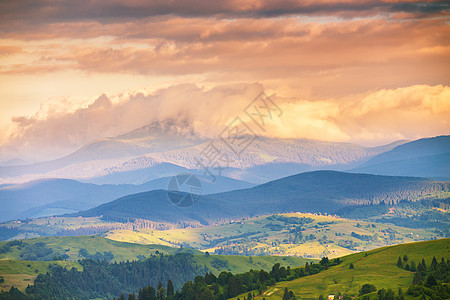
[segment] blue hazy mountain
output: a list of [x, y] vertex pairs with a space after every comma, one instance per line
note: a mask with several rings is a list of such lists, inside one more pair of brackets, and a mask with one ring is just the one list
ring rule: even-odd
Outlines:
[[366, 173], [383, 175], [406, 176], [412, 176], [427, 177], [450, 180], [450, 136], [439, 136], [437, 137], [420, 139], [415, 141], [400, 145], [389, 151], [380, 154], [372, 158], [357, 168], [352, 169], [351, 172]]
[[[67, 213], [72, 213], [80, 210], [94, 207], [103, 203], [108, 202], [123, 196], [156, 189], [167, 189], [168, 184], [172, 177], [164, 177], [140, 185], [122, 184], [119, 185], [109, 184], [98, 185], [89, 183], [84, 183], [73, 180], [63, 179], [51, 179], [39, 180], [27, 183], [4, 187], [0, 188], [0, 205], [3, 209], [0, 212], [0, 221], [10, 220], [20, 218], [37, 217]], [[254, 184], [221, 176], [216, 177], [215, 182], [208, 176], [196, 176], [200, 181], [202, 190], [202, 194], [209, 194], [247, 188], [254, 186]]]
[[157, 190], [126, 196], [86, 211], [74, 214], [84, 216], [102, 216], [109, 220], [124, 221], [139, 218], [165, 222], [197, 222], [203, 224], [208, 224], [229, 219], [235, 219], [260, 215], [295, 211], [316, 213], [320, 212], [333, 213], [349, 205], [376, 204], [381, 202], [394, 203], [404, 200], [414, 200], [426, 195], [448, 190], [450, 184], [421, 178], [384, 176], [363, 174], [358, 174], [330, 171], [316, 171], [303, 173], [273, 181], [247, 189], [203, 196], [194, 206], [184, 208], [176, 206], [171, 202], [167, 191]]

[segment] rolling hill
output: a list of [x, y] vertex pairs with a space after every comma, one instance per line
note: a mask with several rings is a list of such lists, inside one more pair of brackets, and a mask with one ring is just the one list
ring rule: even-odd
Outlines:
[[35, 216], [44, 214], [45, 208], [50, 215], [54, 209], [53, 213], [70, 212], [77, 211], [84, 207], [92, 207], [99, 204], [113, 200], [119, 196], [137, 192], [139, 189], [131, 185], [98, 185], [83, 183], [77, 181], [65, 179], [46, 179], [0, 188], [0, 205], [5, 208], [0, 211], [0, 220], [2, 221]]
[[117, 229], [108, 231], [105, 236], [111, 239], [123, 242], [131, 242], [143, 244], [159, 244], [169, 246], [183, 246], [217, 254], [238, 255], [288, 255], [309, 258], [320, 258], [324, 256], [334, 258], [356, 252], [369, 250], [388, 245], [433, 239], [438, 236], [433, 232], [422, 229], [414, 229], [373, 222], [347, 219], [328, 215], [290, 213], [286, 214], [257, 217], [219, 225], [194, 228], [182, 228], [163, 230], [146, 228], [132, 230], [128, 229]]
[[[41, 261], [50, 260], [55, 256], [60, 256], [67, 255], [66, 260], [71, 261], [76, 261], [85, 258], [80, 252], [81, 249], [86, 249], [87, 253], [93, 255], [97, 252], [111, 252], [114, 257], [110, 260], [118, 262], [129, 260], [139, 260], [143, 256], [147, 257], [156, 253], [173, 254], [181, 252], [187, 252], [195, 254], [203, 254], [202, 252], [191, 249], [182, 249], [152, 244], [144, 245], [124, 242], [120, 242], [97, 236], [78, 236], [66, 237], [41, 237], [22, 240], [27, 246], [10, 247], [10, 251], [5, 253], [0, 253], [0, 260], [8, 259], [9, 260], [27, 260], [25, 254], [30, 251], [26, 249], [28, 246], [32, 247], [39, 243], [45, 244], [45, 247], [52, 249], [52, 253], [47, 257], [39, 257], [32, 260], [37, 260]], [[1, 247], [9, 242], [0, 242]]]
[[[7, 292], [12, 285], [24, 291], [27, 285], [32, 285], [38, 274], [46, 274], [49, 270], [49, 265], [56, 264], [70, 268], [74, 267], [79, 270], [84, 270], [78, 261], [98, 252], [108, 252], [112, 257], [111, 262], [120, 262], [145, 259], [152, 255], [184, 253], [193, 253], [193, 262], [199, 266], [208, 268], [212, 272], [217, 275], [222, 271], [230, 271], [234, 273], [241, 273], [253, 269], [261, 269], [268, 270], [277, 262], [285, 266], [297, 267], [314, 260], [295, 257], [271, 256], [256, 256], [251, 258], [244, 256], [225, 256], [221, 255], [207, 256], [203, 253], [195, 250], [175, 248], [158, 245], [147, 245], [119, 242], [96, 236], [79, 236], [75, 237], [43, 237], [19, 241], [9, 247], [9, 251], [0, 253], [0, 278], [4, 278], [4, 282], [0, 282], [0, 288]], [[36, 249], [49, 249], [53, 250], [49, 257], [67, 255], [66, 260], [21, 260]], [[8, 242], [0, 242], [0, 249], [4, 249]]]
[[[434, 255], [439, 261], [442, 257], [447, 260], [450, 256], [450, 239], [439, 240], [405, 244], [381, 248], [370, 251], [350, 255], [340, 258], [344, 262], [339, 265], [317, 274], [296, 279], [292, 281], [283, 282], [279, 283], [265, 291], [262, 296], [266, 298], [275, 300], [282, 299], [284, 287], [286, 287], [294, 292], [294, 294], [302, 299], [317, 299], [321, 294], [322, 296], [344, 294], [357, 296], [360, 288], [364, 284], [369, 283], [374, 285], [378, 289], [384, 288], [386, 289], [391, 288], [396, 292], [399, 287], [405, 289], [411, 285], [415, 273], [397, 267], [397, 261], [398, 257], [408, 256], [409, 262], [414, 261], [419, 264], [423, 257], [429, 266]], [[354, 269], [349, 268], [350, 264], [354, 264]], [[376, 295], [370, 297], [376, 297]]]
[[319, 212], [334, 213], [341, 208], [352, 205], [375, 204], [382, 202], [395, 203], [404, 200], [412, 201], [431, 195], [446, 195], [449, 191], [449, 183], [410, 177], [397, 177], [347, 173], [332, 171], [315, 171], [295, 175], [270, 182], [252, 188], [211, 195], [202, 196], [196, 204], [190, 207], [179, 207], [172, 204], [167, 191], [159, 190], [126, 196], [89, 210], [74, 214], [86, 217], [103, 215], [104, 219], [119, 221], [131, 220], [137, 218], [166, 222], [191, 222], [199, 224], [209, 224], [226, 220], [249, 217], [260, 215], [287, 212]]
[[[39, 180], [27, 183], [10, 186], [5, 186], [0, 188], [0, 205], [5, 208], [0, 211], [0, 221], [47, 216], [74, 212], [88, 208], [92, 208], [103, 203], [111, 201], [125, 195], [158, 189], [167, 189], [168, 183], [172, 177], [164, 177], [138, 185], [124, 184], [117, 185], [113, 184], [106, 184], [100, 185], [88, 183], [84, 183], [73, 180], [65, 179], [53, 179]], [[202, 193], [206, 194], [222, 192], [252, 187], [251, 183], [224, 177], [217, 177], [214, 183], [209, 176], [199, 176], [202, 188]]]

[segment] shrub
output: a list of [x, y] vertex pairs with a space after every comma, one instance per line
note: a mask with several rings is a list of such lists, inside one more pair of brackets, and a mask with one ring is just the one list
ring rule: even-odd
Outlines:
[[372, 284], [365, 284], [361, 287], [360, 291], [360, 295], [363, 295], [371, 293], [377, 291], [376, 287]]

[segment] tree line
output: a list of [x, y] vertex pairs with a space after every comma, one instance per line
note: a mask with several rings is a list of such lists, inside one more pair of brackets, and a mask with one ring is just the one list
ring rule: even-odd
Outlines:
[[[58, 265], [50, 265], [48, 273], [38, 275], [34, 284], [27, 287], [25, 294], [12, 287], [9, 292], [0, 292], [0, 299], [72, 299], [113, 298], [126, 299], [153, 300], [190, 300], [213, 299], [222, 300], [245, 293], [255, 294], [261, 294], [270, 286], [278, 282], [316, 274], [342, 262], [338, 259], [330, 260], [325, 257], [318, 263], [306, 263], [304, 267], [292, 269], [276, 263], [269, 272], [262, 270], [251, 270], [242, 274], [233, 274], [224, 270], [217, 276], [210, 272], [206, 266], [196, 265], [191, 253], [180, 253], [178, 254], [153, 256], [143, 261], [112, 263], [106, 261], [86, 260], [80, 260], [83, 270], [64, 268]], [[286, 299], [295, 299], [295, 296], [287, 290]], [[246, 300], [252, 299], [247, 296]], [[162, 281], [168, 283], [163, 285]]]
[[[243, 294], [247, 294], [242, 299], [247, 300], [253, 299], [256, 295], [261, 295], [269, 287], [281, 281], [289, 281], [301, 277], [316, 274], [331, 267], [341, 263], [340, 259], [336, 259], [331, 262], [326, 256], [318, 263], [306, 263], [304, 267], [292, 269], [288, 266], [287, 268], [276, 263], [269, 272], [262, 270], [253, 270], [240, 274], [235, 275], [229, 272], [225, 271], [216, 276], [211, 272], [203, 276], [196, 276], [193, 281], [188, 281], [182, 286], [181, 290], [174, 291], [172, 283], [169, 279], [165, 288], [162, 283], [158, 283], [157, 287], [147, 286], [139, 290], [137, 294], [130, 294], [122, 293], [118, 299], [119, 300], [223, 300]], [[285, 289], [283, 296], [283, 300], [292, 300], [296, 298], [292, 291]]]
[[58, 265], [50, 265], [48, 273], [38, 275], [33, 285], [29, 285], [24, 293], [12, 288], [9, 292], [0, 293], [0, 299], [83, 299], [104, 298], [111, 299], [118, 296], [122, 293], [136, 293], [141, 287], [151, 285], [155, 286], [161, 281], [166, 281], [170, 278], [173, 283], [174, 287], [181, 287], [186, 281], [191, 280], [196, 276], [208, 272], [207, 268], [197, 265], [193, 259], [193, 255], [189, 253], [180, 253], [172, 255], [154, 255], [143, 261], [138, 261], [114, 263], [89, 259], [79, 260], [83, 270], [79, 271], [75, 268], [68, 269]]

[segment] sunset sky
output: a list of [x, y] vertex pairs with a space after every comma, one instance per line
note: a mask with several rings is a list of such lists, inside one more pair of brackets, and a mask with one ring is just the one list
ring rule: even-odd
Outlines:
[[0, 8], [0, 161], [22, 156], [30, 160], [46, 159], [67, 154], [93, 139], [121, 134], [154, 121], [170, 118], [188, 120], [200, 136], [214, 137], [263, 89], [284, 111], [283, 117], [265, 132], [267, 136], [353, 142], [365, 145], [377, 145], [401, 139], [412, 139], [450, 133], [450, 5], [449, 1], [345, 0], [274, 0], [264, 1], [158, 0], [154, 1], [132, 0], [1, 0]]

